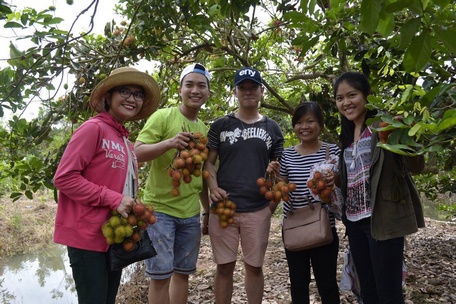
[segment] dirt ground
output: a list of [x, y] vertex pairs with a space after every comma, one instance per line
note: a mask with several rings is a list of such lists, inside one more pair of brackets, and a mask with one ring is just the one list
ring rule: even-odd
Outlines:
[[[456, 224], [441, 222], [427, 219], [425, 228], [407, 238], [408, 245], [405, 254], [406, 263], [408, 271], [404, 293], [407, 304], [441, 303], [456, 303]], [[55, 202], [22, 200], [17, 202], [2, 201], [0, 205], [0, 236], [0, 259], [6, 256], [26, 253], [40, 250], [51, 244], [56, 206]], [[280, 234], [280, 221], [279, 217], [274, 217], [272, 223], [271, 234], [264, 267], [265, 283], [263, 304], [290, 304], [288, 271]], [[196, 274], [190, 277], [189, 304], [197, 304], [214, 303], [213, 290], [213, 279], [215, 272], [215, 265], [212, 260], [211, 249], [208, 236], [203, 236]], [[144, 263], [137, 263], [129, 276], [132, 278], [121, 286], [118, 295], [117, 304], [140, 304], [147, 303], [148, 282], [144, 275]], [[234, 290], [232, 303], [236, 304], [247, 303], [245, 293], [241, 254], [238, 261], [234, 277]], [[338, 277], [343, 263], [343, 254], [347, 245], [347, 241], [344, 237], [344, 226], [338, 221], [338, 230], [340, 242]], [[341, 303], [358, 303], [351, 292], [343, 292], [341, 296]], [[311, 284], [311, 303], [320, 303], [314, 280]]]

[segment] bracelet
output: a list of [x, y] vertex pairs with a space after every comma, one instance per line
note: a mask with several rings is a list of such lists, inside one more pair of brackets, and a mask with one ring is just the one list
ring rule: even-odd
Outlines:
[[208, 215], [210, 214], [206, 212], [201, 214], [204, 216]]

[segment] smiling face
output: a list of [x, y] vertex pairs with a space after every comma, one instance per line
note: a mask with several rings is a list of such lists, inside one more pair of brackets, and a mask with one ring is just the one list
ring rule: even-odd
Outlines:
[[123, 124], [126, 120], [138, 114], [142, 107], [144, 102], [143, 97], [145, 96], [144, 91], [142, 87], [137, 85], [124, 85], [122, 86], [116, 87], [110, 90], [110, 96], [108, 96], [107, 100], [109, 107], [109, 113], [119, 122]]
[[356, 126], [357, 125], [362, 125], [364, 122], [364, 118], [367, 111], [365, 106], [367, 102], [366, 97], [361, 91], [352, 86], [346, 81], [342, 81], [338, 86], [336, 91], [335, 98], [336, 105], [340, 113], [344, 116], [349, 120], [354, 122]]
[[322, 128], [322, 124], [319, 120], [315, 113], [309, 110], [301, 115], [295, 122], [294, 120], [293, 130], [297, 137], [302, 143], [309, 144], [313, 144], [319, 142], [319, 136], [321, 132]]
[[182, 100], [183, 106], [192, 109], [200, 109], [202, 105], [206, 103], [210, 96], [210, 92], [207, 78], [203, 74], [197, 73], [189, 73], [182, 79], [182, 83], [178, 90]]

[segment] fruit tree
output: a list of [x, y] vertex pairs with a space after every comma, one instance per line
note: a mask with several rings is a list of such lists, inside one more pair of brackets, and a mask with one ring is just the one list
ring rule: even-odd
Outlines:
[[[229, 1], [118, 0], [114, 10], [124, 18], [107, 23], [103, 33], [79, 33], [58, 28], [62, 19], [54, 14], [55, 6], [39, 12], [30, 7], [18, 12], [5, 1], [0, 1], [0, 20], [4, 32], [32, 42], [33, 46], [23, 49], [14, 43], [9, 45], [10, 57], [0, 70], [0, 118], [4, 115], [3, 109], [9, 109], [17, 115], [3, 122], [5, 131], [0, 133], [2, 178], [14, 178], [20, 181], [12, 196], [30, 195], [42, 186], [52, 187], [50, 181], [64, 145], [74, 129], [93, 114], [87, 102], [90, 90], [113, 69], [120, 66], [141, 64], [144, 60], [156, 62], [156, 69], [150, 72], [160, 83], [162, 94], [161, 107], [169, 107], [179, 102], [177, 92], [179, 72], [190, 62], [202, 62], [213, 74], [211, 85], [212, 96], [200, 117], [209, 123], [215, 118], [236, 108], [230, 92], [234, 71], [241, 66], [254, 66], [263, 72], [265, 92], [261, 111], [277, 120], [287, 135], [291, 130], [289, 120], [294, 107], [303, 100], [318, 101], [326, 111], [326, 141], [337, 141], [339, 119], [332, 97], [331, 83], [336, 76], [347, 70], [361, 71], [368, 75], [375, 93], [370, 99], [371, 106], [381, 110], [378, 118], [389, 124], [390, 136], [381, 146], [401, 154], [426, 154], [428, 159], [427, 174], [434, 183], [425, 189], [430, 195], [444, 189], [435, 177], [438, 172], [446, 177], [445, 190], [455, 192], [455, 153], [456, 117], [455, 103], [456, 5], [452, 0], [287, 0], [275, 1], [239, 0]], [[39, 100], [42, 111], [32, 120], [22, 120], [20, 114], [31, 100]], [[98, 0], [88, 1], [86, 11], [96, 20]], [[144, 121], [130, 125], [133, 140]], [[71, 75], [78, 80], [67, 84], [64, 75]], [[393, 118], [398, 115], [403, 116], [402, 122]]]

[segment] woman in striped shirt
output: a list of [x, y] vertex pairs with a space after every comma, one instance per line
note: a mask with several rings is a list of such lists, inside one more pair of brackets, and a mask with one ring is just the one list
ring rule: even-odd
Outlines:
[[[301, 142], [295, 146], [289, 147], [283, 151], [279, 162], [271, 162], [268, 172], [280, 170], [280, 176], [284, 181], [296, 184], [296, 189], [290, 192], [290, 200], [283, 205], [284, 218], [291, 208], [302, 208], [308, 206], [310, 202], [320, 202], [314, 198], [306, 184], [314, 165], [326, 160], [326, 150], [329, 146], [329, 155], [337, 158], [339, 154], [339, 149], [336, 144], [323, 143], [319, 138], [324, 126], [324, 118], [322, 108], [315, 102], [307, 101], [298, 105], [294, 111], [292, 118], [293, 131]], [[291, 295], [293, 304], [300, 304], [309, 303], [309, 286], [311, 279], [310, 267], [312, 267], [320, 297], [323, 304], [335, 304], [340, 303], [339, 292], [336, 275], [339, 241], [335, 226], [335, 219], [333, 213], [329, 212], [331, 226], [334, 238], [333, 242], [328, 245], [301, 251], [293, 251], [285, 250], [289, 271], [291, 286]], [[334, 182], [334, 171], [325, 176], [327, 185], [331, 186]]]

